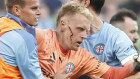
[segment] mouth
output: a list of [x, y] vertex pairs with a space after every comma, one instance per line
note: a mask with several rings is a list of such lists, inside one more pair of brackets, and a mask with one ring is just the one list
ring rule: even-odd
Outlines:
[[37, 18], [34, 20], [38, 21], [40, 19]]
[[138, 42], [136, 41], [138, 40], [135, 40], [131, 42], [135, 43]]
[[76, 42], [79, 47], [82, 43], [82, 41], [77, 41], [79, 42]]

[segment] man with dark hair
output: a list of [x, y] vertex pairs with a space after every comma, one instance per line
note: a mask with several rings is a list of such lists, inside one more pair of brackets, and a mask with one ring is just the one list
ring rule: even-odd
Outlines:
[[6, 16], [0, 18], [0, 79], [40, 79], [45, 79], [43, 76], [39, 63], [37, 52], [37, 46], [35, 36], [35, 29], [36, 28], [32, 27], [38, 25], [38, 19], [40, 14], [39, 4], [39, 0], [5, 0], [6, 6], [8, 13]]
[[133, 11], [125, 9], [120, 10], [116, 15], [115, 13], [114, 17], [113, 15], [110, 21], [111, 24], [123, 31], [124, 31], [131, 40], [133, 43], [136, 49], [138, 49], [136, 45], [136, 43], [139, 37], [138, 34], [138, 27], [137, 20], [137, 16]]
[[[111, 24], [115, 26], [115, 27], [120, 29], [120, 30], [124, 31], [131, 40], [133, 43], [135, 48], [138, 49], [136, 45], [136, 43], [139, 37], [138, 34], [138, 28], [137, 19], [137, 15], [132, 11], [127, 9], [123, 9], [121, 10], [113, 16], [112, 17], [110, 21]], [[139, 74], [126, 78], [129, 79], [139, 79], [140, 78], [139, 75], [140, 73], [137, 73]]]
[[[137, 52], [134, 47], [132, 42], [127, 36], [124, 32], [116, 28], [110, 24], [107, 23], [101, 20], [99, 14], [100, 16], [100, 12], [105, 0], [71, 0], [77, 2], [84, 5], [86, 7], [87, 7], [94, 16], [95, 17], [92, 22], [91, 28], [89, 34], [91, 34], [86, 37], [88, 38], [84, 40], [81, 46], [85, 48], [94, 56], [98, 59], [102, 61], [102, 62], [106, 62], [109, 65], [113, 67], [121, 67], [128, 64], [132, 63], [132, 61], [134, 54], [138, 53]], [[98, 8], [94, 9], [95, 6], [101, 8]], [[99, 5], [96, 5], [97, 4]]]

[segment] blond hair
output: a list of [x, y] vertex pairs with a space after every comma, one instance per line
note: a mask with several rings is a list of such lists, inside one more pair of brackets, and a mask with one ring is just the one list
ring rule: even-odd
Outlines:
[[78, 14], [76, 13], [84, 15], [87, 19], [92, 20], [93, 18], [93, 16], [87, 8], [82, 5], [81, 5], [77, 3], [71, 2], [69, 3], [68, 3], [62, 6], [58, 12], [56, 20], [56, 26], [57, 28], [59, 24], [62, 17], [67, 16], [72, 16]]
[[14, 5], [18, 5], [22, 7], [22, 9], [25, 5], [25, 0], [5, 0], [5, 3], [7, 11], [10, 13], [12, 12], [12, 9]]

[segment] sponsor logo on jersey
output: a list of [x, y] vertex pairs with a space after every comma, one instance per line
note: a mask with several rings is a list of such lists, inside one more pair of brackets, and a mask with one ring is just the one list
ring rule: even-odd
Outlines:
[[41, 68], [42, 71], [44, 76], [47, 77], [51, 78], [52, 79], [52, 74], [50, 72], [43, 68]]
[[70, 64], [69, 62], [66, 66], [66, 71], [64, 72], [68, 73], [72, 72], [74, 69], [74, 64], [70, 62]]
[[105, 45], [101, 43], [100, 43], [96, 45], [95, 45], [94, 49], [93, 49], [95, 53], [99, 55], [103, 53], [104, 49], [104, 47]]

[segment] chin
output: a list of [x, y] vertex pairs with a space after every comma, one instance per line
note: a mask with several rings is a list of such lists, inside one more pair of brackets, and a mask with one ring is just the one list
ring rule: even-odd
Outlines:
[[78, 49], [74, 49], [74, 51], [78, 51]]
[[74, 51], [78, 51], [79, 47], [74, 47], [73, 49]]
[[36, 22], [29, 25], [33, 26], [37, 26], [38, 24], [38, 22]]
[[32, 26], [37, 26], [39, 24], [35, 24]]

